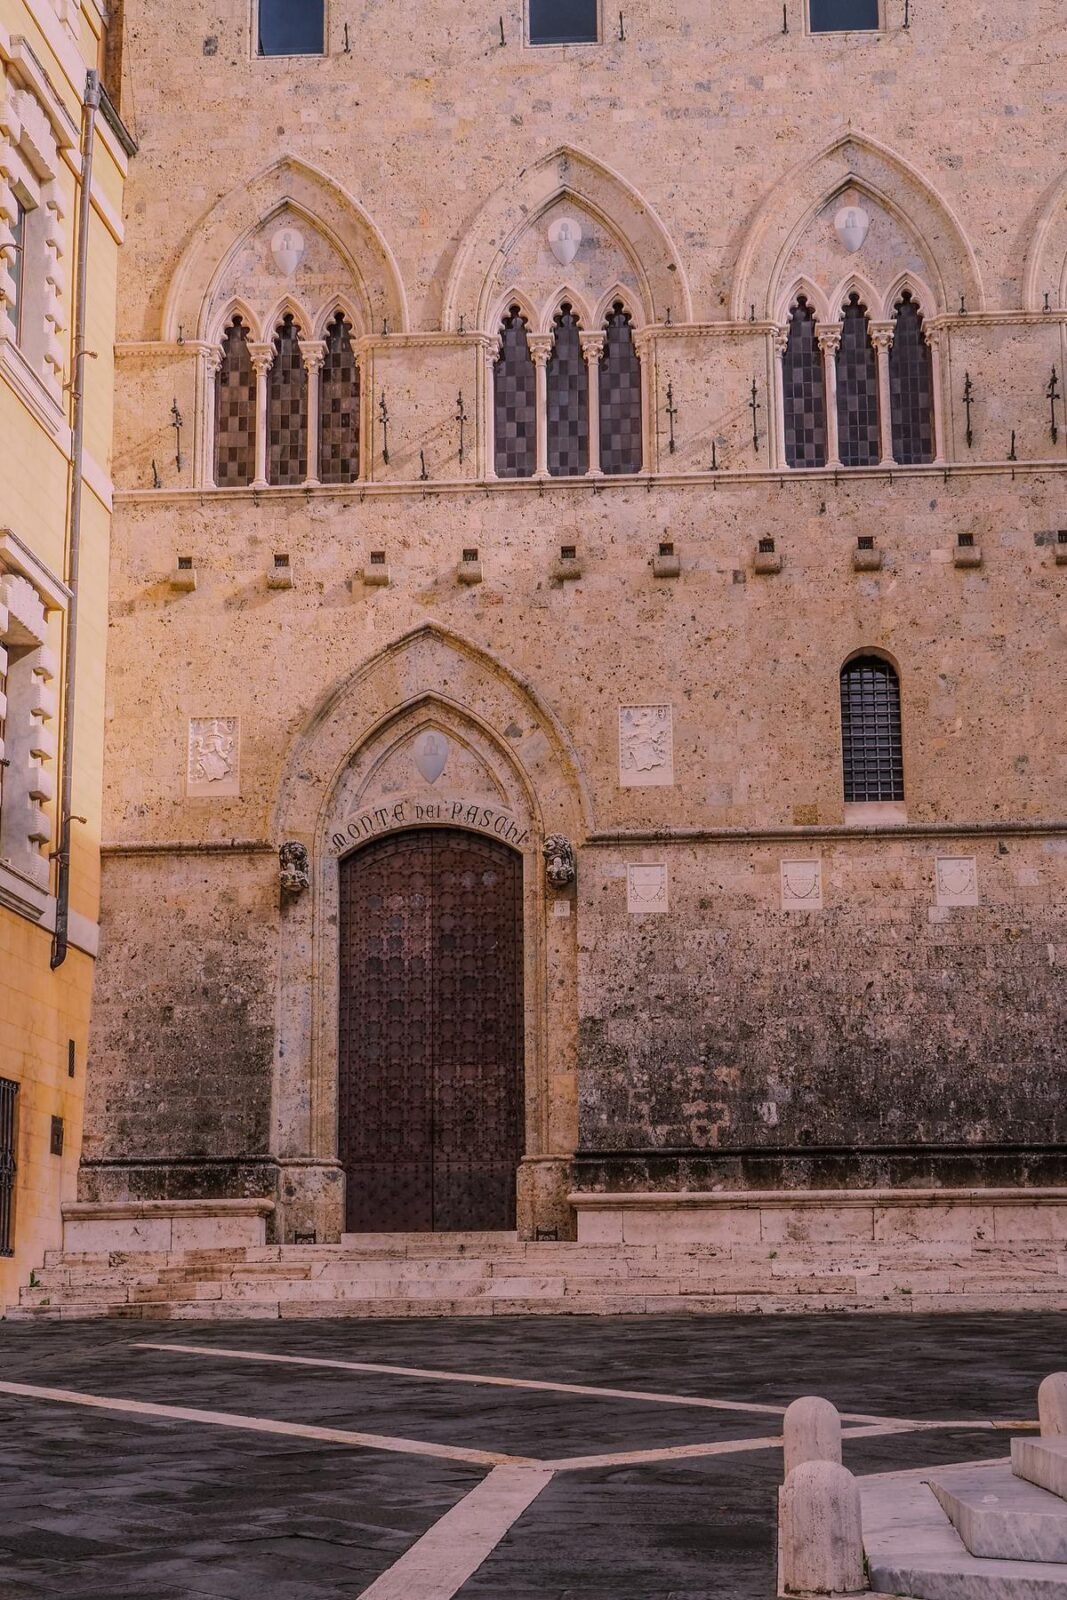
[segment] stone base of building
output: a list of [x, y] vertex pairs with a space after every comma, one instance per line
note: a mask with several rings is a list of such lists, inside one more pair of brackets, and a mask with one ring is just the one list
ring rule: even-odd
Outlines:
[[165, 1253], [264, 1246], [274, 1210], [274, 1201], [264, 1198], [251, 1199], [126, 1202], [80, 1202], [63, 1206], [64, 1253]]

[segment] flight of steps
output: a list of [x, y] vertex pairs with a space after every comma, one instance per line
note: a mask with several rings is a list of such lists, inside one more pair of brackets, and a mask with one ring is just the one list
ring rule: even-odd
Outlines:
[[497, 1234], [349, 1235], [331, 1245], [254, 1245], [172, 1251], [51, 1251], [6, 1317], [22, 1320], [111, 1316], [139, 1319], [211, 1319], [556, 1314], [841, 1312], [1028, 1309], [1067, 1310], [1067, 1281], [1062, 1244], [969, 1246], [965, 1256], [953, 1244], [910, 1242], [872, 1247], [805, 1241], [773, 1248], [665, 1243], [644, 1245], [519, 1241], [515, 1235]]
[[916, 1600], [1067, 1600], [1067, 1435], [1014, 1438], [1011, 1461], [935, 1470], [922, 1479], [912, 1474], [861, 1481], [863, 1533], [871, 1591]]

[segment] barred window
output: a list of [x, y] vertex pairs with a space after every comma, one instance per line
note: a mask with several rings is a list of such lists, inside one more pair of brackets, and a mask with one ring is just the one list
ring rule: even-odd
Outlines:
[[535, 370], [528, 346], [526, 321], [518, 305], [512, 305], [502, 321], [499, 352], [494, 367], [494, 458], [496, 475], [501, 478], [532, 477], [536, 467]]
[[880, 657], [862, 656], [845, 663], [840, 676], [844, 794], [845, 802], [902, 801], [904, 797], [901, 716], [899, 679], [892, 665]]
[[782, 357], [786, 460], [791, 467], [824, 467], [827, 461], [827, 424], [823, 356], [815, 336], [815, 315], [806, 298], [800, 295], [791, 310], [787, 345]]
[[584, 475], [588, 470], [588, 367], [581, 347], [578, 321], [571, 305], [565, 301], [556, 316], [553, 348], [547, 364], [547, 417], [548, 471], [553, 476]]
[[254, 478], [256, 410], [256, 381], [248, 346], [248, 329], [239, 316], [234, 316], [224, 336], [222, 359], [216, 379], [215, 434], [215, 484], [221, 487], [241, 487], [249, 485]]
[[531, 44], [597, 43], [598, 38], [598, 0], [529, 0], [529, 40]]
[[905, 291], [896, 307], [894, 339], [889, 353], [889, 370], [893, 450], [894, 460], [901, 464], [928, 463], [934, 456], [932, 371], [931, 352], [923, 336], [921, 311], [910, 293]]
[[307, 477], [308, 442], [307, 375], [300, 348], [300, 332], [291, 313], [287, 313], [276, 329], [274, 358], [270, 368], [268, 387], [268, 482], [273, 485], [291, 485], [304, 483]]
[[632, 336], [631, 318], [621, 302], [615, 302], [605, 321], [605, 338], [599, 366], [600, 438], [600, 463], [603, 473], [611, 475], [636, 473], [641, 469], [642, 447], [641, 367]]
[[357, 478], [359, 469], [359, 371], [351, 341], [351, 326], [339, 310], [327, 327], [325, 338], [326, 350], [320, 377], [320, 426], [319, 479], [324, 484], [350, 483]]
[[840, 457], [842, 465], [848, 467], [877, 465], [881, 458], [877, 358], [869, 337], [867, 310], [853, 292], [842, 311], [842, 336], [837, 358], [837, 391]]

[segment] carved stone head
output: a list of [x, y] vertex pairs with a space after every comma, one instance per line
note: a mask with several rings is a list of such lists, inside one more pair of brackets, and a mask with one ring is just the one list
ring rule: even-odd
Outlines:
[[546, 865], [546, 877], [551, 888], [561, 890], [567, 887], [574, 881], [576, 874], [575, 852], [572, 845], [562, 834], [552, 834], [545, 839], [542, 850]]
[[284, 893], [297, 894], [308, 888], [310, 881], [309, 859], [307, 849], [302, 843], [295, 841], [287, 841], [281, 845], [279, 851], [281, 887]]

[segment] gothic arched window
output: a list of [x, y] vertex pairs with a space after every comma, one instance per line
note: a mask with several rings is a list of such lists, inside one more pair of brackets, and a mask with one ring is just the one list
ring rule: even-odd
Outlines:
[[553, 348], [547, 364], [547, 437], [549, 473], [554, 476], [584, 475], [588, 470], [589, 460], [588, 435], [588, 368], [581, 346], [578, 321], [570, 304], [564, 301], [556, 315]]
[[909, 291], [905, 291], [896, 307], [894, 338], [889, 354], [889, 372], [893, 452], [894, 460], [901, 464], [929, 463], [934, 457], [932, 363], [929, 348], [923, 336], [921, 311]]
[[324, 484], [352, 483], [359, 475], [359, 370], [351, 341], [351, 327], [342, 312], [338, 310], [325, 331], [325, 352], [320, 377], [320, 418], [319, 479]]
[[287, 313], [277, 327], [274, 344], [275, 352], [268, 378], [268, 482], [273, 485], [291, 485], [304, 483], [307, 477], [308, 444], [307, 375], [300, 349], [300, 332], [291, 313]]
[[496, 475], [501, 478], [532, 477], [536, 464], [536, 383], [534, 366], [528, 347], [526, 321], [518, 305], [512, 305], [502, 321], [499, 352], [494, 367], [494, 461]]
[[825, 467], [828, 456], [825, 381], [822, 352], [816, 340], [814, 312], [804, 296], [799, 295], [790, 314], [787, 344], [782, 358], [786, 460], [791, 467]]
[[244, 487], [252, 482], [255, 470], [256, 380], [248, 346], [248, 328], [239, 316], [235, 316], [225, 332], [215, 391], [215, 484], [220, 487]]
[[621, 302], [616, 301], [606, 319], [604, 345], [599, 365], [600, 439], [600, 467], [608, 475], [638, 473], [642, 464], [641, 365], [633, 342], [631, 318]]
[[877, 465], [881, 458], [877, 358], [869, 336], [867, 311], [854, 291], [842, 311], [842, 336], [837, 358], [837, 394], [840, 461], [846, 467]]
[[840, 675], [844, 796], [846, 802], [902, 801], [904, 797], [900, 690], [898, 676], [892, 664], [880, 657], [864, 655], [847, 662]]

